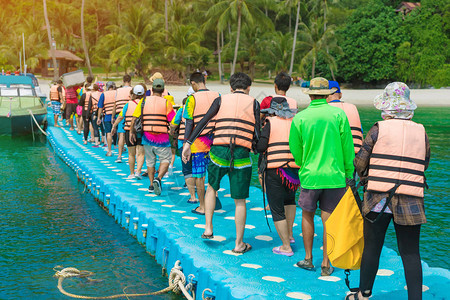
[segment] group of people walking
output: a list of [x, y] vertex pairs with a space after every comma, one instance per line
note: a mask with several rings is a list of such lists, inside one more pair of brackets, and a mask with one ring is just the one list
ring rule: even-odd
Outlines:
[[[318, 77], [311, 80], [309, 88], [303, 90], [312, 99], [308, 107], [299, 112], [296, 100], [285, 95], [291, 85], [291, 77], [285, 73], [277, 74], [274, 85], [275, 93], [259, 102], [249, 95], [252, 82], [249, 76], [240, 72], [232, 75], [229, 80], [231, 93], [223, 95], [207, 89], [204, 74], [195, 71], [189, 78], [191, 87], [181, 107], [176, 111], [161, 74], [152, 75], [150, 90], [143, 83], [131, 87], [131, 78], [126, 74], [122, 87], [116, 89], [115, 83], [109, 81], [103, 94], [97, 85], [88, 81], [78, 92], [84, 126], [84, 142], [88, 143], [88, 137], [91, 127], [95, 145], [99, 145], [99, 126], [102, 125], [108, 148], [107, 157], [112, 155], [111, 148], [114, 140], [118, 140], [119, 154], [116, 163], [122, 162], [123, 146], [126, 142], [129, 155], [130, 178], [142, 179], [142, 169], [145, 160], [150, 184], [148, 191], [160, 195], [162, 191], [161, 180], [173, 165], [175, 148], [182, 158], [182, 170], [190, 195], [188, 203], [199, 203], [192, 213], [205, 216], [205, 229], [200, 238], [214, 239], [213, 214], [221, 205], [217, 197], [222, 178], [228, 174], [231, 198], [234, 198], [236, 234], [234, 253], [243, 254], [251, 250], [253, 246], [244, 240], [246, 217], [246, 206], [252, 174], [251, 153], [259, 153], [258, 170], [263, 191], [267, 198], [274, 223], [282, 244], [271, 250], [275, 255], [294, 256], [292, 245], [296, 242], [293, 232], [296, 209], [296, 191], [300, 189], [298, 204], [302, 210], [302, 231], [305, 257], [297, 263], [298, 267], [308, 270], [316, 270], [312, 254], [314, 234], [314, 215], [319, 207], [323, 224], [323, 257], [320, 270], [322, 276], [330, 276], [334, 270], [327, 257], [326, 222], [349, 187], [355, 186], [355, 177], [360, 179], [365, 191], [362, 209], [365, 247], [362, 258], [359, 292], [347, 295], [346, 299], [367, 299], [371, 295], [386, 231], [391, 220], [394, 221], [400, 253], [404, 266], [409, 299], [421, 299], [422, 273], [419, 249], [420, 226], [425, 223], [424, 202], [425, 172], [430, 158], [429, 142], [423, 126], [412, 121], [416, 105], [410, 98], [410, 90], [403, 82], [390, 83], [381, 95], [375, 99], [375, 107], [381, 111], [382, 120], [374, 124], [364, 139], [357, 107], [341, 101], [342, 93], [337, 82]], [[59, 97], [63, 96], [60, 88], [56, 87]], [[160, 165], [156, 169], [157, 157]]]

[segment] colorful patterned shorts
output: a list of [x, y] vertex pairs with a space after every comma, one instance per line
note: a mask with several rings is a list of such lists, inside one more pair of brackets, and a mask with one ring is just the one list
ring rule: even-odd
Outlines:
[[53, 114], [58, 116], [61, 115], [61, 103], [58, 101], [51, 101], [52, 111], [53, 109]]
[[193, 153], [191, 157], [192, 159], [192, 176], [195, 178], [201, 178], [205, 176], [206, 174], [207, 167], [209, 163], [210, 159], [209, 158], [209, 152], [201, 152], [197, 153]]

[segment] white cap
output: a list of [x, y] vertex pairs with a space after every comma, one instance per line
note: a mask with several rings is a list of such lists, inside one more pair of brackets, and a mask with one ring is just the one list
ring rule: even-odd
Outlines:
[[145, 90], [143, 86], [141, 85], [136, 85], [133, 89], [133, 94], [138, 95], [136, 96], [141, 96], [145, 94]]
[[187, 94], [189, 96], [195, 93], [194, 89], [191, 87], [189, 87]]

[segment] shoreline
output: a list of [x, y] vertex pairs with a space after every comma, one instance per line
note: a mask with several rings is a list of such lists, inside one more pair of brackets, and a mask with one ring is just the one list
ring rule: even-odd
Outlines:
[[[450, 89], [443, 88], [441, 89], [411, 89], [411, 97], [419, 107], [450, 107]], [[342, 101], [354, 104], [358, 106], [373, 106], [373, 99], [384, 91], [383, 89], [342, 89]], [[274, 84], [253, 83], [249, 94], [260, 102], [267, 96], [275, 94], [274, 88]], [[287, 91], [287, 96], [294, 98], [300, 107], [306, 107], [310, 101], [308, 95], [304, 94], [299, 86], [293, 86]], [[176, 104], [181, 104], [184, 97], [185, 97], [190, 86], [168, 85], [166, 87], [169, 92], [174, 98]], [[230, 93], [230, 87], [228, 83], [222, 84], [217, 81], [211, 81], [206, 83], [207, 87], [211, 90], [224, 94]], [[50, 80], [40, 78], [39, 80], [42, 92], [48, 94], [50, 87]], [[139, 81], [133, 80], [132, 85], [138, 85]], [[115, 81], [118, 86], [121, 84], [121, 81]]]

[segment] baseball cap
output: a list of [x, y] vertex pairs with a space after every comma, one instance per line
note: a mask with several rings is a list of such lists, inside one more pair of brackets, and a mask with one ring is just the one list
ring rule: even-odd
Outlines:
[[337, 81], [329, 81], [329, 89], [336, 88], [338, 89], [334, 92], [337, 93], [341, 93], [340, 87]]
[[154, 79], [152, 84], [152, 88], [159, 89], [164, 89], [164, 80], [159, 78], [155, 78], [157, 79]]
[[133, 89], [133, 94], [138, 95], [136, 96], [141, 96], [145, 94], [145, 90], [143, 86], [141, 85], [136, 85]]

